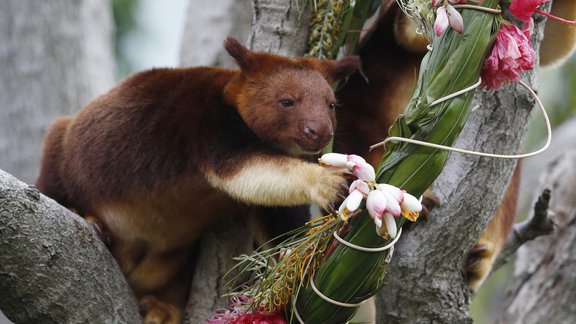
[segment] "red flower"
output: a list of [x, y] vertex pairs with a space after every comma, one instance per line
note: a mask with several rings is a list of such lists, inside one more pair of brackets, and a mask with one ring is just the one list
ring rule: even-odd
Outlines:
[[543, 3], [550, 1], [551, 0], [516, 0], [512, 2], [509, 8], [512, 14], [517, 17], [520, 21], [525, 22], [529, 22], [532, 14], [536, 11], [537, 7]]
[[497, 89], [504, 83], [508, 81], [518, 81], [520, 78], [520, 72], [531, 69], [535, 63], [536, 54], [530, 45], [529, 39], [526, 36], [519, 28], [513, 25], [508, 25], [502, 24], [497, 36], [492, 52], [484, 63], [481, 74], [483, 85], [491, 89]]
[[228, 323], [235, 324], [286, 324], [287, 322], [282, 312], [277, 312], [273, 313], [257, 313], [240, 315]]

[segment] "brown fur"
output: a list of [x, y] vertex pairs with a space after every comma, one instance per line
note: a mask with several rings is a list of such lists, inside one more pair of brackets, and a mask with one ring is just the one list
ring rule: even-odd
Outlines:
[[[576, 42], [576, 27], [550, 19], [548, 19], [546, 23], [544, 38], [542, 41], [540, 51], [540, 64], [544, 66], [549, 66], [558, 65], [562, 63], [573, 53]], [[569, 20], [576, 20], [576, 3], [572, 0], [554, 0], [551, 9], [551, 14]]]
[[348, 58], [338, 61], [322, 61], [309, 58], [287, 58], [265, 53], [253, 53], [233, 39], [228, 39], [224, 46], [241, 67], [241, 71], [206, 67], [174, 69], [156, 69], [136, 74], [91, 103], [75, 116], [59, 119], [47, 134], [41, 171], [37, 184], [40, 191], [83, 214], [89, 214], [102, 222], [112, 237], [111, 250], [135, 292], [142, 300], [142, 307], [148, 320], [165, 318], [179, 322], [181, 314], [175, 311], [183, 307], [191, 274], [192, 246], [199, 235], [234, 210], [241, 214], [251, 205], [281, 205], [286, 206], [315, 203], [325, 207], [336, 198], [346, 181], [342, 174], [303, 161], [297, 156], [319, 152], [329, 141], [336, 126], [333, 106], [335, 99], [329, 83], [353, 73], [359, 63], [358, 58]]
[[[350, 77], [348, 83], [338, 93], [342, 107], [338, 112], [339, 125], [335, 139], [334, 147], [337, 152], [358, 154], [365, 157], [372, 165], [377, 166], [383, 154], [382, 147], [369, 152], [369, 146], [379, 142], [387, 137], [389, 128], [398, 115], [403, 112], [412, 94], [418, 73], [419, 64], [426, 50], [427, 40], [415, 32], [415, 26], [409, 22], [393, 0], [383, 0], [379, 20], [361, 42], [360, 54], [363, 64], [363, 75], [355, 74]], [[501, 204], [476, 246], [471, 251], [466, 269], [470, 288], [475, 291], [489, 274], [495, 258], [505, 243], [514, 223], [519, 179], [519, 173], [517, 169]], [[556, 24], [551, 24], [549, 19], [546, 29], [546, 36], [540, 51], [544, 63], [551, 64], [561, 61], [572, 51], [576, 42], [574, 28]], [[576, 2], [565, 0], [554, 0], [552, 11], [571, 19], [576, 11]], [[563, 45], [558, 50], [557, 45]]]

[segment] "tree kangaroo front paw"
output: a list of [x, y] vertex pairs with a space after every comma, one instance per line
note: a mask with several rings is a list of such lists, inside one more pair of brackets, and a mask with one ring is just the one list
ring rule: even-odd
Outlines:
[[310, 179], [314, 182], [311, 184], [310, 197], [312, 201], [325, 209], [329, 209], [330, 205], [337, 202], [342, 199], [347, 192], [347, 181], [343, 174], [344, 170], [330, 169], [318, 166], [319, 169], [319, 173], [316, 179]]

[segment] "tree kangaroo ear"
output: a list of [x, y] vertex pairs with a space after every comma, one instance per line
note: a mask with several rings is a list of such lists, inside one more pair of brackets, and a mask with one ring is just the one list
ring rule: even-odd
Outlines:
[[228, 37], [224, 43], [224, 47], [229, 54], [234, 59], [241, 70], [246, 71], [250, 70], [253, 64], [253, 53], [240, 43], [236, 39], [232, 37]]
[[[540, 51], [540, 65], [547, 66], [556, 64], [560, 64], [573, 53], [576, 43], [576, 27], [551, 19], [548, 19], [545, 27], [544, 38], [541, 44]], [[554, 0], [552, 4], [551, 14], [569, 20], [576, 20], [576, 1], [572, 0]]]
[[325, 76], [330, 83], [332, 83], [347, 77], [354, 73], [354, 72], [358, 70], [361, 64], [359, 56], [348, 56], [339, 60], [325, 61], [319, 61], [319, 69]]

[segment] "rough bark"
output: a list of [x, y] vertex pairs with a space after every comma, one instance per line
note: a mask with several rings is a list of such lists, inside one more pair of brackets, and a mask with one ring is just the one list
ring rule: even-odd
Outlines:
[[[221, 296], [226, 292], [223, 285], [222, 276], [235, 264], [234, 257], [243, 253], [248, 254], [252, 252], [254, 239], [250, 231], [249, 220], [243, 219], [237, 219], [228, 224], [221, 224], [220, 230], [204, 234], [200, 241], [200, 249], [191, 290], [186, 310], [187, 322], [192, 323], [201, 322], [210, 317], [214, 309], [229, 306], [226, 298]], [[296, 1], [274, 0], [253, 0], [253, 14], [251, 32], [248, 38], [247, 46], [253, 50], [273, 52], [289, 56], [300, 56], [304, 54], [307, 34], [308, 19], [300, 18], [302, 14], [307, 17], [306, 13], [301, 13], [303, 9], [296, 6]], [[182, 53], [190, 53], [195, 48], [187, 49], [194, 45], [184, 39]], [[224, 37], [215, 42], [222, 45]], [[234, 12], [227, 10], [228, 14], [233, 14]], [[193, 19], [189, 15], [188, 20]]]
[[555, 234], [539, 238], [524, 245], [519, 249], [514, 273], [513, 284], [509, 290], [507, 298], [503, 305], [503, 313], [498, 323], [542, 323], [546, 322], [563, 323], [572, 322], [576, 317], [576, 271], [576, 256], [574, 252], [576, 245], [576, 231], [573, 227], [576, 223], [576, 201], [573, 196], [576, 191], [576, 147], [572, 146], [542, 169], [539, 183], [535, 188], [535, 195], [545, 188], [552, 188], [552, 197], [550, 203], [550, 210], [555, 214], [557, 226]]
[[72, 1], [66, 0], [41, 1], [29, 0], [0, 0], [0, 103], [0, 164], [4, 170], [29, 183], [33, 183], [37, 176], [41, 151], [42, 139], [48, 127], [56, 116], [75, 113], [86, 103], [112, 86], [114, 79], [114, 72], [112, 44], [112, 22], [109, 1], [93, 0]]
[[272, 52], [280, 55], [289, 56], [300, 56], [304, 54], [307, 45], [308, 25], [310, 14], [309, 8], [303, 6], [307, 2], [295, 0], [252, 0], [253, 7], [252, 26], [250, 34], [248, 38], [247, 44], [252, 50]]
[[29, 186], [17, 180], [5, 172], [0, 171], [0, 292], [0, 308], [9, 319], [17, 323], [133, 323], [139, 320], [137, 303], [119, 268], [106, 247], [98, 237], [92, 227], [81, 218], [38, 192], [33, 186]]
[[[433, 185], [433, 190], [440, 201], [441, 207], [433, 210], [428, 220], [419, 222], [398, 241], [387, 277], [388, 283], [377, 297], [378, 322], [419, 322], [470, 323], [469, 304], [471, 299], [463, 273], [467, 252], [478, 239], [490, 217], [494, 213], [511, 177], [515, 161], [452, 154], [441, 174]], [[473, 104], [480, 106], [471, 116], [455, 146], [479, 151], [509, 154], [519, 153], [527, 123], [534, 101], [523, 87], [517, 84], [503, 87], [500, 91], [477, 91]], [[534, 48], [538, 50], [542, 35], [542, 21], [536, 23]], [[524, 80], [534, 88], [534, 71], [522, 75]]]
[[233, 60], [229, 56], [223, 49], [223, 40], [228, 36], [236, 37], [241, 43], [245, 42], [250, 31], [250, 23], [252, 16], [252, 7], [249, 1], [223, 0], [206, 1], [204, 0], [192, 0], [189, 4], [186, 23], [182, 41], [181, 54], [181, 66], [225, 66], [230, 67], [234, 66]]

